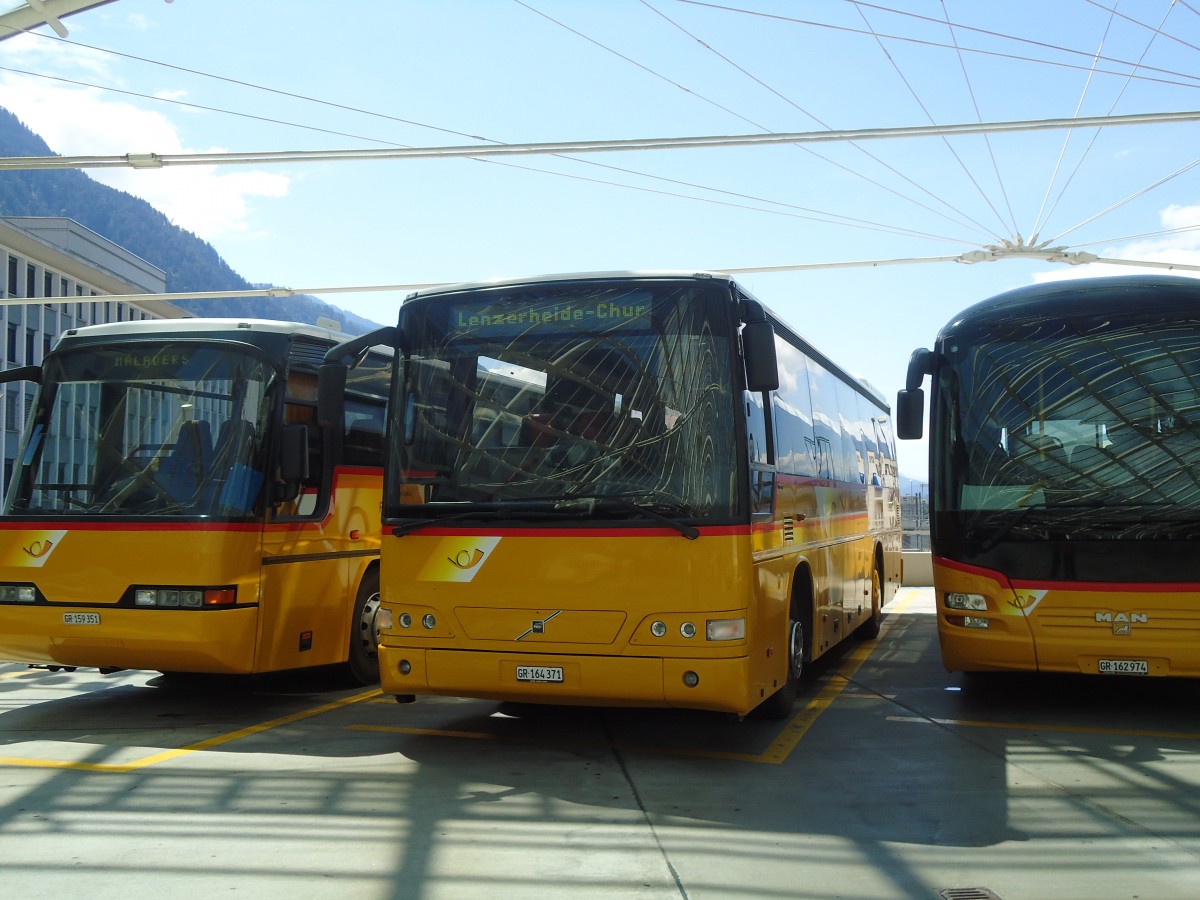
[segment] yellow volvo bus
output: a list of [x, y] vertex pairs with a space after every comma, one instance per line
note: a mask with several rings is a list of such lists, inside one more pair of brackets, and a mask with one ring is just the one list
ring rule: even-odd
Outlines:
[[401, 307], [399, 325], [330, 351], [321, 390], [336, 399], [347, 365], [370, 342], [390, 342], [396, 350], [386, 463], [379, 652], [382, 688], [400, 698], [432, 694], [551, 704], [675, 707], [784, 716], [790, 712], [803, 666], [854, 634], [877, 635], [882, 607], [899, 582], [898, 484], [888, 406], [876, 392], [824, 356], [725, 275], [629, 274], [538, 278], [431, 290], [410, 296]]
[[932, 350], [916, 350], [897, 404], [899, 437], [916, 438], [923, 434], [924, 378], [931, 375], [930, 429], [931, 539], [942, 660], [948, 670], [1200, 676], [1200, 280], [1166, 276], [1127, 276], [1057, 282], [1014, 290], [969, 307], [941, 331]]
[[335, 426], [322, 430], [316, 424], [317, 373], [324, 355], [343, 335], [309, 325], [257, 320], [177, 319], [113, 323], [67, 330], [41, 366], [14, 369], [0, 375], [4, 391], [22, 391], [21, 381], [37, 383], [0, 521], [0, 659], [53, 667], [136, 668], [175, 673], [253, 673], [338, 664], [363, 684], [377, 680], [376, 635], [384, 415], [390, 357], [376, 355], [358, 368], [337, 405]]

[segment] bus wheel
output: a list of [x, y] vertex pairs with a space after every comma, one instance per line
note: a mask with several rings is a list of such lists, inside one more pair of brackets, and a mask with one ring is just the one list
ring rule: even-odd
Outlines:
[[369, 685], [379, 682], [378, 657], [378, 636], [377, 615], [380, 602], [379, 576], [378, 569], [372, 568], [364, 576], [357, 594], [353, 612], [347, 662], [345, 666], [346, 674], [355, 682], [362, 685]]
[[856, 635], [859, 639], [864, 641], [876, 639], [880, 633], [882, 614], [882, 576], [878, 564], [872, 568], [871, 585], [871, 610], [870, 617], [858, 627]]
[[788, 653], [786, 682], [774, 694], [764, 700], [752, 713], [757, 717], [771, 719], [783, 719], [791, 715], [798, 692], [799, 681], [803, 672], [805, 635], [804, 626], [793, 606], [788, 625], [787, 653]]

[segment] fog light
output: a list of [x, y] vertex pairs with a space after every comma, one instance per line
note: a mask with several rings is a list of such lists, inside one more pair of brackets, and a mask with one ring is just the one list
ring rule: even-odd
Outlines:
[[399, 624], [401, 628], [407, 629], [412, 626], [412, 616], [406, 612], [399, 615]]
[[412, 670], [411, 662], [406, 659], [402, 659], [398, 665], [398, 670], [401, 675], [409, 675]]
[[422, 620], [422, 624], [424, 628], [431, 630], [435, 628], [437, 624], [436, 618], [433, 614], [429, 613], [423, 616]]
[[655, 637], [662, 638], [667, 633], [667, 628], [664, 622], [660, 621], [656, 621], [652, 623], [650, 630]]
[[690, 688], [693, 688], [697, 686], [699, 682], [699, 677], [697, 673], [689, 670], [683, 674], [683, 681], [685, 685]]
[[984, 617], [974, 616], [963, 616], [963, 625], [966, 627], [987, 629], [990, 624], [990, 620]]
[[184, 590], [179, 592], [180, 596], [180, 606], [188, 608], [201, 608], [203, 605], [203, 592], [196, 590]]
[[683, 622], [680, 628], [680, 632], [683, 637], [687, 639], [693, 638], [696, 633], [696, 628], [694, 624], [690, 622]]

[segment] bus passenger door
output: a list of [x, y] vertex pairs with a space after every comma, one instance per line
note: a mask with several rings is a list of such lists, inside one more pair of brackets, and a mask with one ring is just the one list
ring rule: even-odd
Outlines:
[[326, 481], [330, 476], [325, 463], [325, 445], [316, 418], [316, 376], [291, 373], [284, 418], [287, 425], [305, 425], [308, 442], [308, 478], [301, 485], [297, 495], [271, 507], [264, 530], [260, 628], [259, 670], [263, 671], [331, 664], [345, 660], [350, 613], [345, 604], [349, 576], [347, 555], [349, 536], [331, 511], [333, 491]]

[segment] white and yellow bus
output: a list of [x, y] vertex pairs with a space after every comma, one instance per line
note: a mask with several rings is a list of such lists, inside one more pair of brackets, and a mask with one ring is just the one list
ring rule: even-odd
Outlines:
[[660, 706], [786, 716], [804, 666], [856, 632], [867, 638], [878, 632], [882, 607], [899, 582], [898, 484], [888, 408], [880, 395], [825, 357], [724, 275], [622, 274], [541, 278], [424, 291], [404, 301], [397, 325], [330, 352], [321, 392], [340, 394], [339, 367], [374, 340], [396, 347], [385, 482], [379, 658], [383, 690], [399, 697], [434, 694], [549, 704]]
[[375, 614], [377, 607], [384, 422], [389, 356], [359, 367], [337, 404], [337, 426], [324, 430], [316, 426], [317, 371], [327, 349], [346, 336], [308, 325], [260, 320], [174, 319], [114, 323], [68, 330], [42, 364], [0, 374], [3, 390], [22, 390], [21, 381], [38, 383], [0, 519], [0, 660], [54, 667], [157, 670], [169, 673], [256, 673], [339, 664], [358, 682], [377, 680]]

